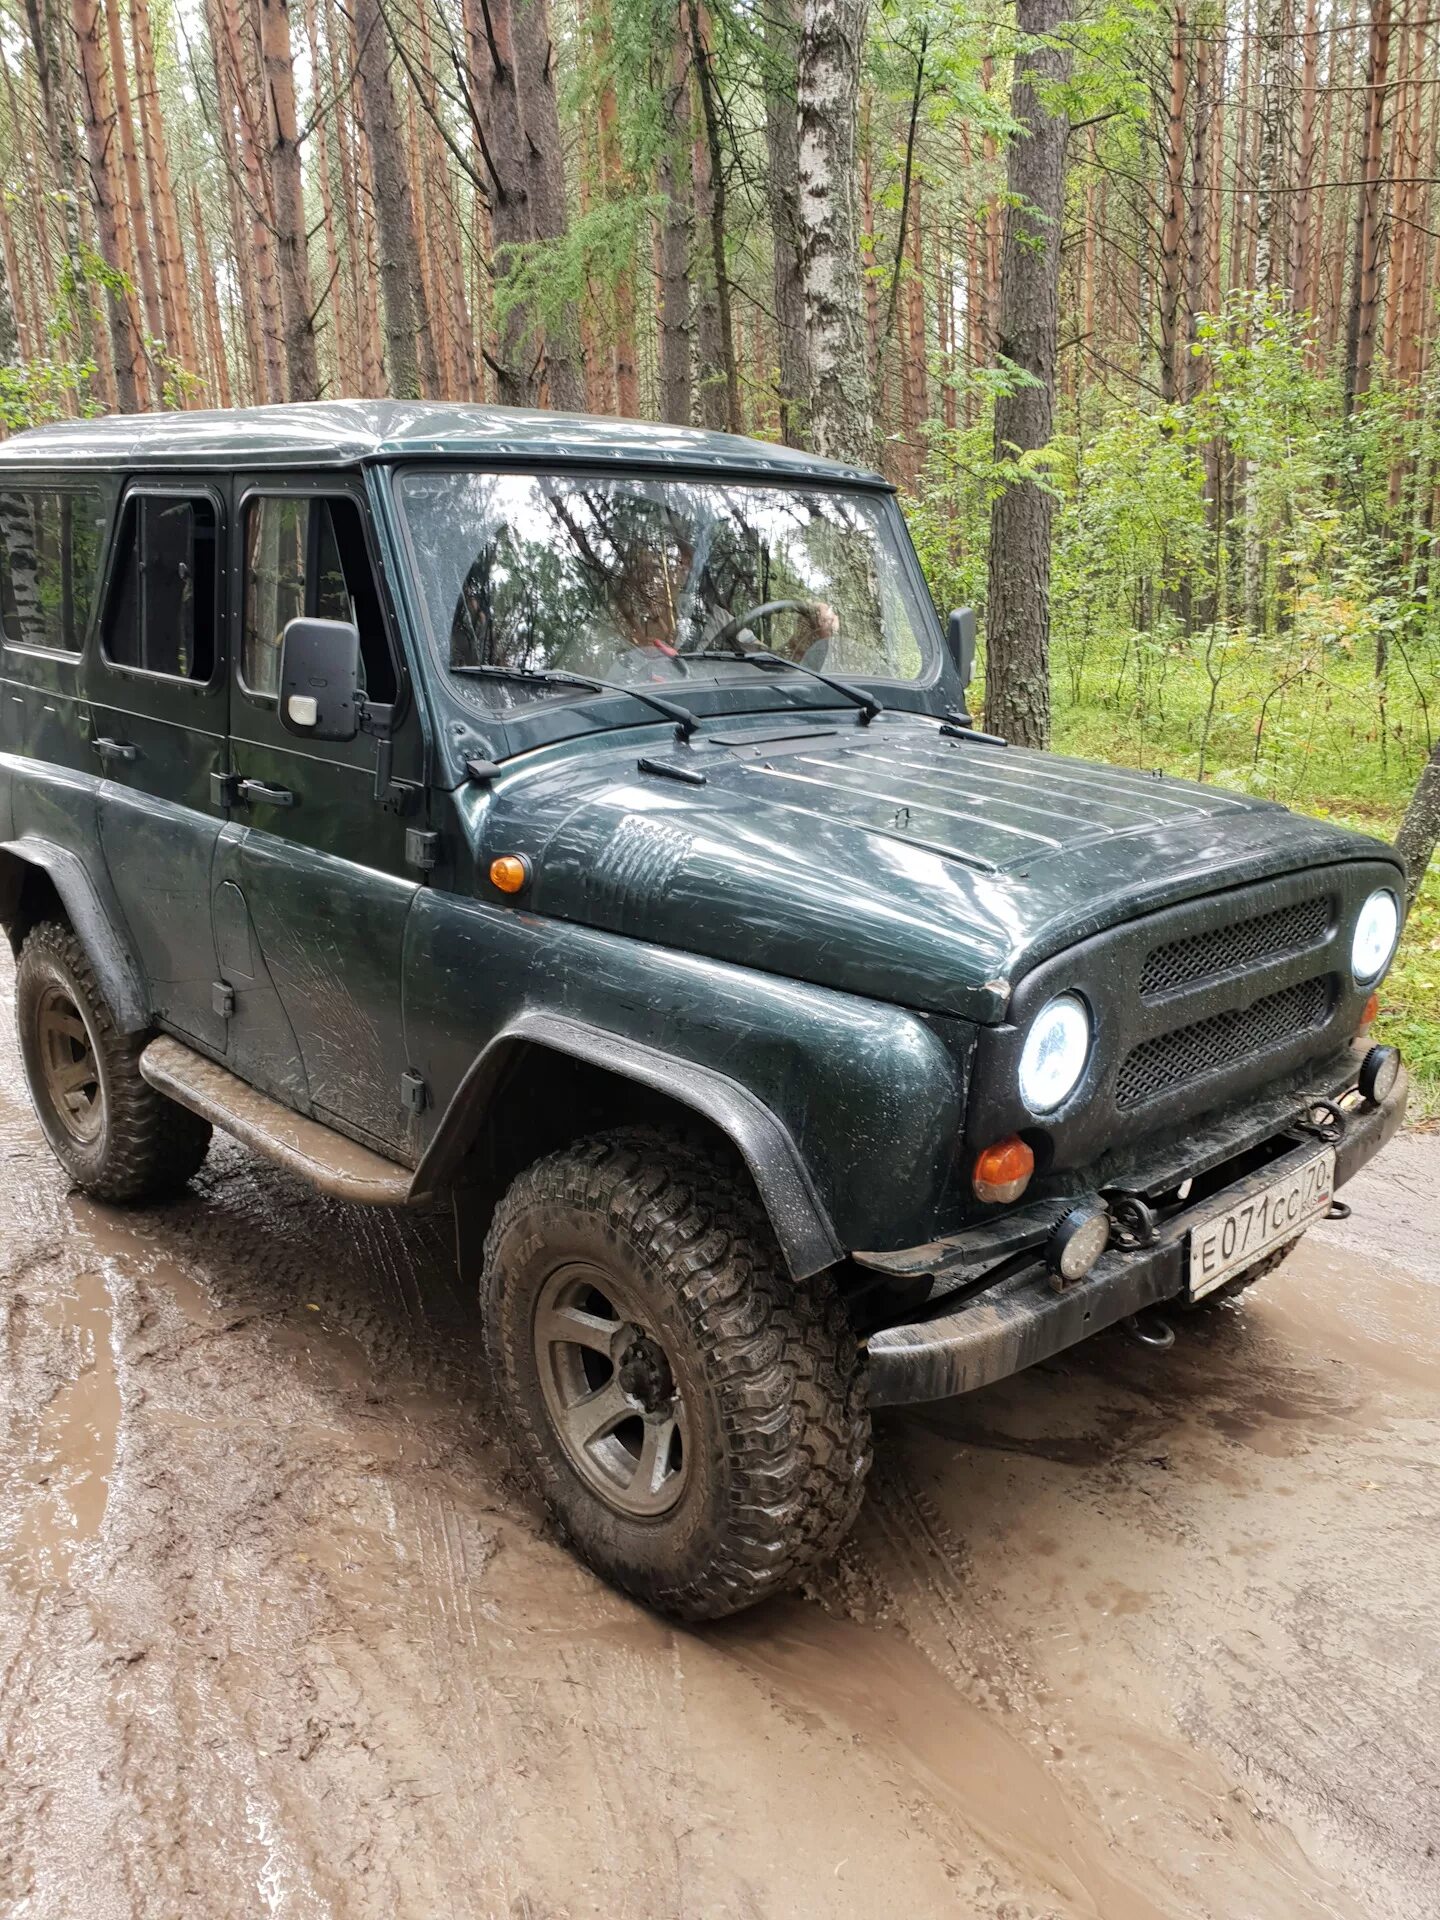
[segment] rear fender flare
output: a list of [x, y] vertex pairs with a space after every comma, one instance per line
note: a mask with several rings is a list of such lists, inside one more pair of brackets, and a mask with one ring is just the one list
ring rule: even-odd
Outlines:
[[485, 1119], [486, 1112], [503, 1079], [526, 1049], [537, 1048], [595, 1067], [677, 1101], [719, 1128], [733, 1144], [750, 1172], [792, 1276], [801, 1280], [836, 1264], [845, 1253], [792, 1135], [771, 1109], [746, 1087], [728, 1076], [568, 1017], [533, 1010], [515, 1018], [483, 1048], [460, 1084], [418, 1166], [410, 1192], [411, 1202], [431, 1199], [448, 1188]]
[[117, 930], [117, 916], [79, 853], [28, 833], [0, 845], [0, 916], [18, 949], [15, 929], [21, 929], [19, 915], [27, 873], [37, 870], [47, 875], [90, 959], [117, 1026], [123, 1033], [143, 1032], [151, 1022], [142, 978]]

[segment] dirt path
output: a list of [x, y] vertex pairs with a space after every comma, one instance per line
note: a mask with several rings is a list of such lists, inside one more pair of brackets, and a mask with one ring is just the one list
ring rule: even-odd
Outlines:
[[1324, 1228], [1250, 1304], [1183, 1327], [1174, 1351], [1156, 1355], [1117, 1335], [970, 1400], [883, 1422], [872, 1496], [845, 1560], [814, 1593], [703, 1633], [675, 1631], [608, 1592], [555, 1544], [506, 1460], [441, 1220], [400, 1220], [327, 1203], [228, 1144], [217, 1147], [191, 1199], [129, 1215], [69, 1197], [25, 1104], [4, 1004], [0, 1069], [0, 1912], [17, 1920], [437, 1919], [945, 1915], [992, 1920], [1425, 1916], [1440, 1911], [1440, 1139], [1406, 1139], [1354, 1192], [1354, 1221]]

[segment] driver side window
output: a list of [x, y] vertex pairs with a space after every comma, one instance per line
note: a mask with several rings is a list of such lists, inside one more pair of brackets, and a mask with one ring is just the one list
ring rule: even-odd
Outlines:
[[359, 503], [345, 496], [278, 495], [255, 498], [248, 503], [245, 516], [243, 606], [240, 672], [246, 693], [270, 701], [278, 691], [280, 646], [286, 624], [302, 616], [354, 622], [360, 635], [363, 687], [373, 701], [386, 705], [396, 698], [397, 682]]

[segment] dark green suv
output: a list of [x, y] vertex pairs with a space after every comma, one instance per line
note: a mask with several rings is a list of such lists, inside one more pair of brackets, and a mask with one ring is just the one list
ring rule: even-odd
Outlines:
[[19, 1042], [41, 1126], [74, 1181], [106, 1201], [152, 1199], [195, 1173], [216, 1124], [335, 1195], [378, 1205], [453, 1204], [460, 1269], [479, 1286], [497, 1382], [532, 1474], [581, 1551], [601, 1572], [656, 1606], [703, 1618], [762, 1598], [832, 1551], [855, 1517], [870, 1456], [870, 1408], [977, 1388], [1157, 1303], [1219, 1299], [1274, 1262], [1399, 1124], [1406, 1092], [1399, 1057], [1364, 1036], [1400, 927], [1403, 874], [1388, 846], [1229, 792], [1017, 750], [974, 729], [965, 705], [973, 624], [937, 621], [892, 491], [877, 477], [779, 448], [685, 430], [474, 408], [357, 403], [69, 423], [0, 446], [0, 910], [16, 953]]

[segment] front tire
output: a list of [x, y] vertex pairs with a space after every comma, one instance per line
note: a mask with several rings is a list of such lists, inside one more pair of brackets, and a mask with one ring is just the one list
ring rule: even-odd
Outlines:
[[861, 1356], [840, 1299], [828, 1275], [792, 1282], [750, 1183], [714, 1155], [657, 1135], [627, 1132], [590, 1140], [542, 1159], [519, 1176], [502, 1201], [488, 1235], [482, 1289], [487, 1342], [505, 1408], [521, 1438], [530, 1475], [583, 1557], [605, 1578], [659, 1610], [692, 1620], [719, 1618], [793, 1585], [839, 1546], [858, 1512], [870, 1459], [870, 1429]]
[[120, 1033], [83, 946], [69, 925], [45, 920], [30, 930], [23, 943], [16, 972], [15, 1007], [19, 1045], [31, 1099], [50, 1147], [75, 1184], [95, 1198], [109, 1202], [136, 1202], [172, 1195], [192, 1177], [205, 1158], [213, 1131], [208, 1123], [151, 1088], [139, 1073], [139, 1057], [149, 1036]]

